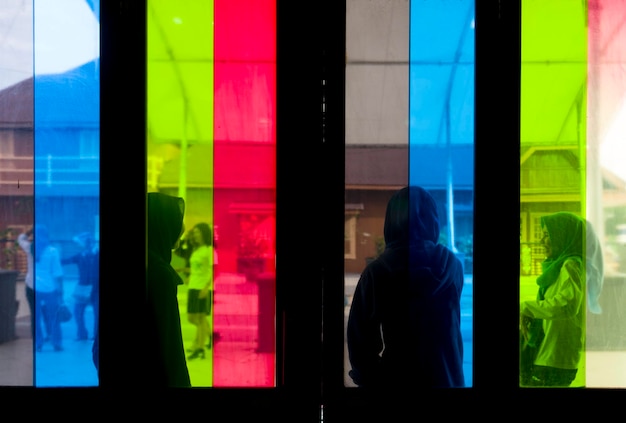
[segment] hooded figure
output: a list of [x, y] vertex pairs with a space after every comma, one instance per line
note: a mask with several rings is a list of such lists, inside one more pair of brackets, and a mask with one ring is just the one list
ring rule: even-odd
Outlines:
[[525, 350], [529, 346], [537, 349], [531, 367], [523, 363], [522, 372], [528, 369], [529, 375], [522, 374], [522, 385], [543, 386], [569, 386], [575, 378], [584, 347], [586, 306], [585, 295], [587, 237], [588, 233], [585, 220], [569, 212], [559, 212], [541, 217], [541, 224], [544, 234], [542, 240], [546, 248], [546, 258], [542, 263], [542, 273], [537, 279], [538, 291], [536, 300], [522, 302], [520, 308], [522, 332], [524, 336], [521, 357], [525, 359]]
[[177, 286], [183, 282], [171, 265], [172, 250], [176, 247], [183, 232], [184, 199], [157, 193], [147, 193], [147, 258], [146, 281], [147, 303], [147, 322], [146, 326], [147, 344], [150, 348], [150, 353], [140, 359], [147, 361], [147, 372], [143, 377], [148, 386], [190, 387], [190, 382], [182, 339], [180, 317], [177, 296]]
[[385, 251], [364, 269], [357, 285], [351, 306], [347, 329], [348, 352], [352, 369], [349, 374], [356, 384], [363, 387], [388, 388], [411, 385], [418, 387], [461, 387], [465, 385], [463, 369], [463, 346], [460, 325], [460, 301], [464, 279], [461, 261], [448, 249], [439, 243], [439, 224], [436, 203], [430, 194], [420, 187], [413, 186], [402, 189], [392, 196], [387, 206], [384, 227]]

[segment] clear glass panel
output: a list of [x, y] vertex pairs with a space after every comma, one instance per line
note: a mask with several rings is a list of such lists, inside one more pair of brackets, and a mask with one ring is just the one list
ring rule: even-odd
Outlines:
[[626, 331], [624, 315], [626, 296], [626, 253], [625, 208], [626, 202], [624, 162], [626, 155], [626, 38], [626, 9], [623, 4], [609, 0], [589, 0], [588, 5], [588, 76], [587, 171], [587, 218], [592, 221], [600, 239], [603, 256], [604, 279], [601, 289], [592, 290], [591, 281], [587, 280], [589, 297], [598, 294], [598, 304], [587, 313], [587, 367], [586, 381], [588, 387], [626, 387], [626, 341], [623, 335]]
[[[345, 324], [347, 329], [357, 284], [366, 265], [381, 255], [385, 248], [384, 220], [387, 204], [393, 194], [406, 185], [419, 185], [426, 189], [435, 200], [441, 234], [437, 241], [457, 256], [464, 269], [458, 279], [463, 288], [456, 304], [458, 314], [454, 319], [460, 326], [463, 349], [461, 369], [465, 386], [472, 386], [472, 300], [474, 103], [474, 4], [472, 0], [435, 2], [423, 0], [404, 1], [380, 0], [369, 2], [349, 0], [347, 4], [346, 52], [347, 56], [346, 77], [345, 284]], [[346, 333], [344, 385], [357, 386], [349, 374], [352, 369]], [[399, 301], [403, 295], [396, 293]]]
[[[185, 282], [177, 289], [183, 341], [187, 354], [187, 364], [192, 386], [235, 387], [275, 387], [275, 307], [276, 103], [276, 8], [274, 0], [256, 0], [200, 2], [177, 2], [162, 0], [148, 0], [148, 25], [148, 139], [147, 143], [148, 189], [184, 198], [186, 202], [184, 241], [191, 247], [190, 233], [198, 223], [207, 223], [211, 231], [213, 250], [210, 281], [212, 293], [207, 312], [198, 313], [187, 303], [199, 287], [194, 284], [193, 258], [180, 250], [171, 260]], [[207, 342], [196, 346], [197, 333], [208, 333]]]
[[0, 27], [7, 28], [0, 50], [0, 244], [0, 386], [33, 386], [33, 355], [31, 325], [32, 314], [27, 298], [32, 298], [32, 277], [26, 283], [27, 255], [15, 242], [18, 236], [32, 227], [33, 217], [33, 77], [33, 12], [32, 1], [8, 0], [0, 4]]
[[[521, 315], [520, 384], [526, 386], [616, 387], [625, 385], [626, 347], [621, 336], [625, 279], [621, 261], [623, 244], [619, 235], [625, 201], [623, 164], [624, 148], [623, 104], [626, 92], [623, 49], [626, 33], [623, 27], [626, 10], [618, 3], [602, 0], [583, 2], [568, 0], [532, 1], [524, 0], [522, 10], [521, 139], [520, 282]], [[573, 254], [585, 265], [563, 265], [559, 254], [565, 251], [563, 236], [549, 221], [545, 225], [551, 243], [547, 245], [542, 219], [557, 212], [568, 212], [581, 217], [588, 227], [573, 239], [581, 245]], [[550, 277], [553, 262], [561, 270]], [[531, 327], [526, 337], [524, 330]]]
[[[47, 1], [37, 0], [34, 4], [34, 93], [34, 125], [35, 129], [34, 168], [35, 182], [33, 250], [35, 299], [35, 386], [98, 386], [98, 379], [92, 349], [98, 323], [99, 285], [99, 213], [99, 2], [80, 0]], [[63, 318], [63, 308], [69, 313]]]

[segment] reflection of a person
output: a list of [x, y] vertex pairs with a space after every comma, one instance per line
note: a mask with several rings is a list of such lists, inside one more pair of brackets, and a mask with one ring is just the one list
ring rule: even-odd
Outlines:
[[436, 203], [430, 194], [419, 186], [404, 187], [392, 196], [387, 206], [384, 227], [385, 249], [381, 255], [366, 266], [357, 284], [350, 311], [347, 328], [347, 342], [351, 369], [349, 373], [354, 382], [361, 387], [389, 388], [404, 387], [407, 383], [419, 387], [463, 387], [465, 383], [463, 369], [463, 346], [460, 325], [460, 301], [464, 280], [462, 264], [452, 251], [439, 243], [439, 225]]
[[599, 240], [591, 223], [586, 220], [586, 248], [585, 253], [587, 297], [587, 302], [588, 310], [594, 314], [602, 314], [602, 308], [599, 301], [602, 291], [604, 279], [604, 254]]
[[42, 321], [51, 330], [49, 334], [55, 351], [63, 351], [62, 340], [61, 323], [57, 316], [57, 312], [63, 301], [63, 271], [58, 249], [50, 244], [48, 231], [46, 227], [37, 224], [34, 228], [34, 238], [31, 248], [34, 260], [35, 318], [35, 345], [37, 351], [41, 351], [44, 343]]
[[27, 257], [27, 270], [25, 276], [25, 295], [28, 302], [30, 313], [31, 333], [32, 339], [35, 339], [35, 305], [34, 282], [33, 277], [34, 269], [33, 256], [31, 250], [31, 246], [33, 234], [33, 230], [32, 228], [25, 232], [18, 235], [17, 242], [20, 247], [25, 253]]
[[[543, 232], [542, 241], [546, 250], [546, 258], [542, 263], [542, 274], [537, 278], [538, 292], [536, 300], [522, 302], [520, 309], [520, 327], [523, 341], [521, 377], [520, 383], [525, 386], [570, 386], [575, 379], [584, 344], [585, 292], [585, 280], [584, 245], [586, 230], [585, 220], [569, 212], [559, 212], [541, 217], [541, 225]], [[533, 348], [537, 351], [527, 358], [525, 352]], [[523, 363], [526, 358], [531, 363]]]
[[191, 387], [182, 338], [177, 292], [178, 285], [183, 283], [179, 275], [171, 265], [172, 250], [176, 248], [184, 229], [183, 221], [185, 204], [182, 198], [170, 196], [160, 193], [147, 193], [147, 228], [148, 250], [146, 277], [147, 299], [146, 322], [145, 329], [147, 337], [144, 344], [150, 351], [141, 357], [143, 374], [139, 375], [148, 386]]
[[191, 240], [192, 250], [189, 260], [188, 300], [187, 309], [189, 322], [196, 326], [196, 335], [189, 359], [204, 358], [204, 349], [206, 341], [211, 348], [211, 325], [208, 318], [211, 312], [212, 304], [213, 273], [212, 268], [212, 258], [214, 252], [212, 244], [212, 231], [207, 223], [199, 223], [191, 230]]
[[[78, 267], [79, 274], [79, 278], [74, 295], [74, 315], [77, 327], [77, 340], [88, 340], [88, 331], [85, 324], [85, 311], [87, 306], [91, 305], [94, 312], [94, 336], [95, 336], [97, 324], [97, 295], [99, 272], [99, 252], [92, 235], [88, 233], [84, 233], [74, 238], [75, 242], [82, 246], [83, 250], [81, 252], [65, 258], [61, 261], [63, 265], [73, 264]], [[84, 293], [80, 289], [87, 289]]]

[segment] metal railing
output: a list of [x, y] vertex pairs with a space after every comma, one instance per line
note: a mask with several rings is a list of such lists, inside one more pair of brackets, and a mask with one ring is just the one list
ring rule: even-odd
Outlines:
[[15, 185], [19, 184], [30, 185], [34, 183], [48, 186], [59, 185], [100, 185], [100, 160], [98, 156], [49, 156], [0, 158], [0, 185]]

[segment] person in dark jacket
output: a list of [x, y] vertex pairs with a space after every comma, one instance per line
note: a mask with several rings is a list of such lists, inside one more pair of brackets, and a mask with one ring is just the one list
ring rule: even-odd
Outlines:
[[99, 250], [94, 238], [90, 233], [86, 232], [74, 237], [74, 241], [82, 247], [82, 251], [60, 260], [62, 265], [75, 265], [78, 267], [79, 277], [73, 296], [74, 300], [74, 316], [77, 329], [76, 340], [82, 341], [88, 339], [88, 330], [85, 323], [85, 314], [87, 306], [91, 306], [94, 313], [94, 328], [93, 332], [95, 337], [96, 329], [98, 322], [98, 307], [97, 303], [98, 299], [97, 290], [99, 287]]
[[349, 375], [358, 386], [368, 388], [387, 388], [413, 386], [417, 388], [464, 387], [463, 358], [463, 345], [460, 324], [460, 301], [464, 281], [462, 264], [452, 251], [439, 243], [439, 223], [436, 203], [431, 195], [421, 187], [411, 186], [399, 190], [388, 202], [384, 224], [385, 249], [381, 255], [366, 266], [358, 282], [351, 305], [347, 328], [347, 344], [351, 368]]
[[178, 285], [183, 283], [180, 277], [171, 265], [172, 250], [176, 248], [184, 231], [183, 221], [185, 204], [182, 198], [150, 192], [147, 199], [147, 239], [148, 243], [146, 276], [147, 308], [146, 312], [147, 322], [146, 326], [147, 342], [151, 352], [145, 358], [146, 371], [143, 377], [149, 387], [187, 387], [191, 386], [182, 339], [181, 326], [177, 295]]

